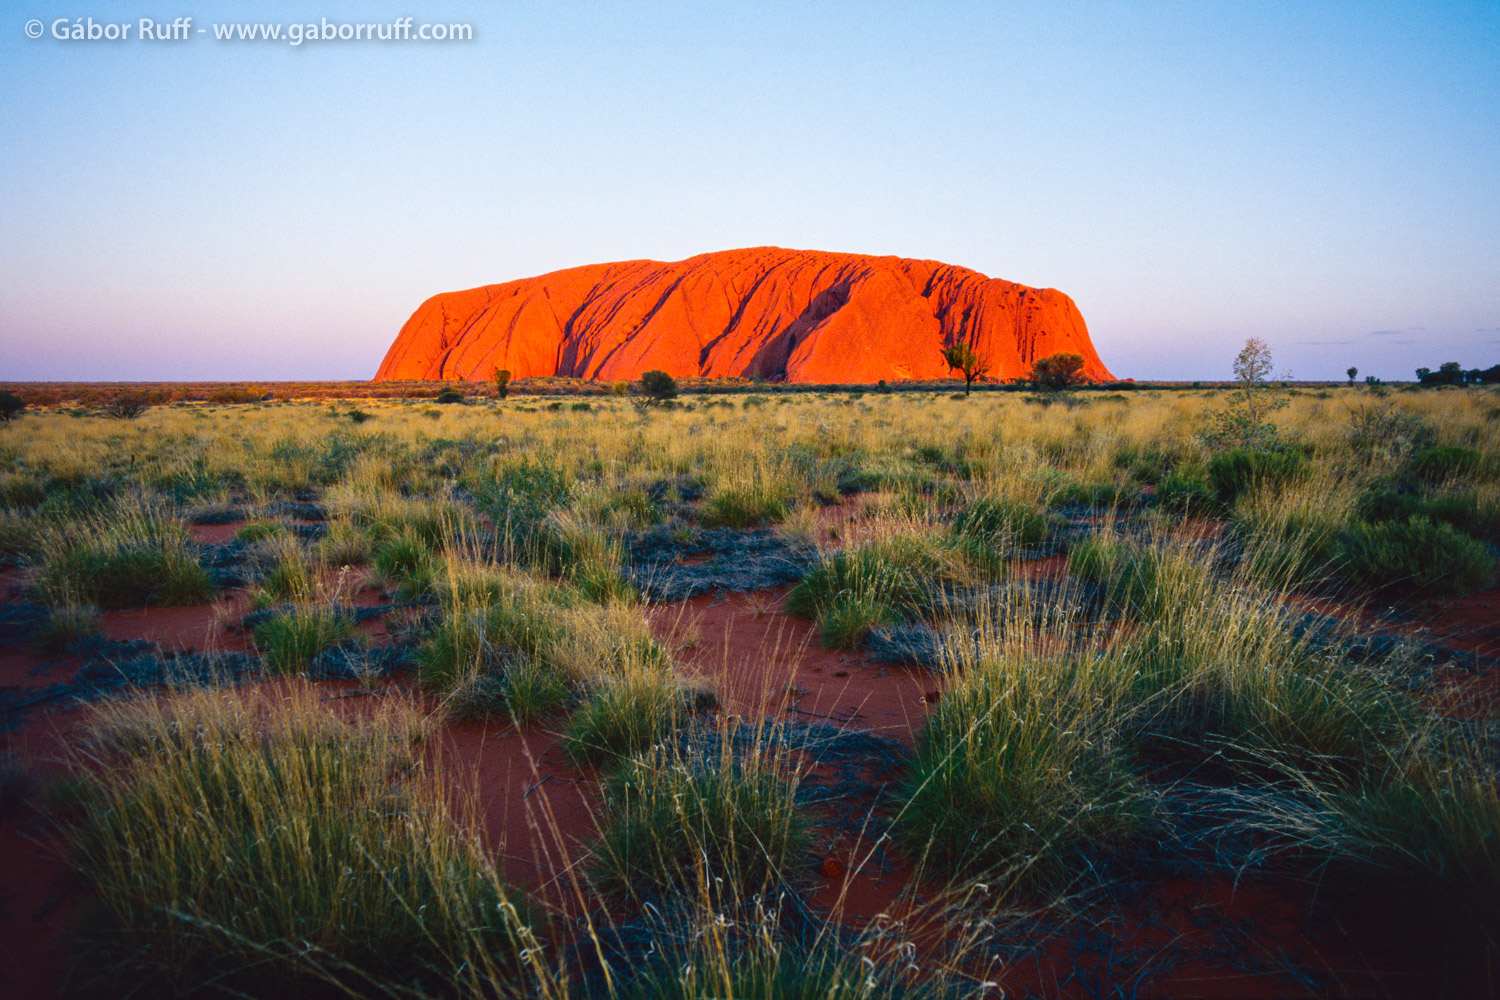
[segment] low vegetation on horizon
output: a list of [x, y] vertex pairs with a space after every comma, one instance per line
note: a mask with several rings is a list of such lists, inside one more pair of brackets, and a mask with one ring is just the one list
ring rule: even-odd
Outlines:
[[[0, 559], [11, 587], [3, 643], [53, 686], [0, 687], [7, 726], [21, 734], [56, 708], [73, 748], [67, 767], [7, 801], [1, 824], [38, 816], [81, 887], [56, 948], [83, 995], [625, 998], [820, 998], [1184, 995], [1225, 967], [1265, 995], [1481, 995], [1500, 982], [1500, 747], [1493, 612], [1500, 527], [1500, 391], [1476, 379], [1436, 388], [1282, 386], [1263, 344], [1249, 343], [1229, 388], [1075, 387], [1080, 365], [1059, 355], [1012, 392], [903, 392], [738, 386], [730, 393], [652, 373], [638, 385], [539, 388], [498, 371], [491, 382], [290, 403], [249, 388], [202, 401], [17, 387], [22, 403], [0, 426]], [[733, 599], [784, 630], [741, 668], [767, 681], [765, 700], [746, 700], [743, 677], [694, 638], [694, 619]], [[841, 670], [911, 695], [906, 730], [802, 707]], [[120, 637], [121, 609], [194, 609], [235, 648], [170, 649]], [[1149, 915], [1184, 883], [1198, 895], [1263, 892], [1292, 916], [1274, 926], [1216, 910], [1199, 925]], [[828, 654], [829, 673], [805, 671], [788, 647], [800, 627]], [[961, 352], [947, 360], [972, 383], [984, 365]], [[582, 804], [566, 817], [552, 810], [562, 787]]]

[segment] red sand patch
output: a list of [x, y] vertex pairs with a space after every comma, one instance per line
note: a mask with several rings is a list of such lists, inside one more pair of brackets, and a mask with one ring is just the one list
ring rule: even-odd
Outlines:
[[923, 695], [937, 688], [936, 677], [880, 664], [862, 654], [822, 649], [814, 622], [786, 614], [783, 601], [786, 587], [774, 591], [701, 597], [648, 609], [648, 617], [659, 639], [669, 645], [688, 668], [716, 684], [724, 711], [757, 719], [768, 715], [790, 721], [820, 721], [890, 735], [910, 745], [928, 707]]
[[168, 651], [219, 652], [250, 652], [249, 636], [238, 628], [238, 622], [249, 609], [249, 599], [242, 593], [233, 593], [226, 598], [211, 604], [176, 607], [149, 607], [103, 611], [100, 616], [101, 629], [107, 638], [118, 641], [145, 639]]
[[194, 541], [205, 544], [222, 544], [234, 538], [237, 533], [248, 522], [242, 520], [220, 524], [191, 524], [187, 526], [188, 534]]
[[592, 774], [569, 763], [558, 745], [557, 735], [540, 729], [522, 733], [509, 726], [492, 723], [449, 724], [443, 728], [443, 764], [460, 796], [481, 820], [487, 843], [495, 850], [506, 878], [514, 885], [556, 905], [568, 904], [576, 869], [596, 831], [597, 786]]

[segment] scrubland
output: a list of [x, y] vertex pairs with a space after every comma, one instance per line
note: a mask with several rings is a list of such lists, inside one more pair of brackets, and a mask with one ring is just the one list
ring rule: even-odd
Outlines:
[[[87, 995], [677, 997], [1488, 995], [1500, 988], [1500, 821], [1496, 569], [1500, 524], [1500, 393], [1483, 388], [1408, 391], [1291, 389], [1252, 448], [1206, 438], [1232, 391], [694, 396], [665, 407], [614, 397], [168, 404], [119, 420], [85, 407], [32, 411], [0, 428], [0, 560], [5, 564], [0, 698], [9, 734], [1, 820], [38, 847], [28, 858], [72, 873], [56, 932], [30, 961], [62, 969], [61, 988]], [[735, 645], [733, 627], [769, 639]]]

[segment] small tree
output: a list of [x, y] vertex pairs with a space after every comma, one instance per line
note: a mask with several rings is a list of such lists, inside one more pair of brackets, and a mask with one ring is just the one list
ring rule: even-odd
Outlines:
[[8, 423], [25, 409], [27, 403], [18, 396], [8, 391], [0, 391], [0, 421]]
[[989, 371], [989, 362], [983, 358], [967, 342], [959, 342], [941, 351], [941, 355], [951, 369], [959, 369], [965, 381], [965, 396], [969, 395], [972, 384], [976, 379], [984, 376]]
[[1268, 421], [1269, 414], [1289, 404], [1287, 395], [1271, 384], [1273, 378], [1284, 382], [1289, 375], [1273, 376], [1273, 360], [1269, 346], [1259, 338], [1249, 338], [1233, 363], [1236, 384], [1227, 407], [1214, 416], [1215, 425], [1199, 435], [1211, 447], [1228, 447], [1261, 450], [1275, 447], [1278, 443], [1276, 426]]
[[642, 388], [652, 402], [660, 404], [665, 403], [678, 395], [678, 388], [674, 379], [668, 373], [658, 370], [644, 372], [641, 378]]
[[1034, 361], [1030, 373], [1030, 379], [1040, 387], [1053, 391], [1061, 391], [1067, 389], [1084, 381], [1084, 358], [1076, 353], [1058, 353]]
[[496, 388], [497, 397], [503, 400], [507, 398], [509, 386], [512, 377], [512, 373], [508, 370], [496, 367], [493, 372], [492, 379]]
[[145, 412], [149, 405], [148, 399], [144, 394], [136, 392], [126, 392], [113, 397], [104, 407], [104, 412], [107, 416], [118, 419], [133, 419]]
[[1358, 370], [1357, 367], [1351, 366], [1346, 371], [1348, 378], [1348, 382], [1352, 387], [1358, 374]]

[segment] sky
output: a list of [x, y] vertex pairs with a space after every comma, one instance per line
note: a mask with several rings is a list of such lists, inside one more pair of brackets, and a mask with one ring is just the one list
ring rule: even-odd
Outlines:
[[[429, 295], [588, 263], [767, 245], [936, 259], [1073, 296], [1102, 358], [1118, 376], [1142, 379], [1222, 379], [1245, 337], [1265, 338], [1280, 369], [1296, 379], [1342, 378], [1347, 367], [1391, 380], [1452, 360], [1474, 368], [1500, 363], [1500, 2], [891, 3], [831, 0], [666, 3], [212, 2], [11, 1], [0, 23], [0, 380], [368, 379], [405, 319]], [[217, 41], [213, 25], [389, 22], [470, 25], [469, 41]], [[54, 39], [54, 21], [132, 24], [125, 41]], [[138, 40], [139, 18], [193, 17], [186, 39]]]

